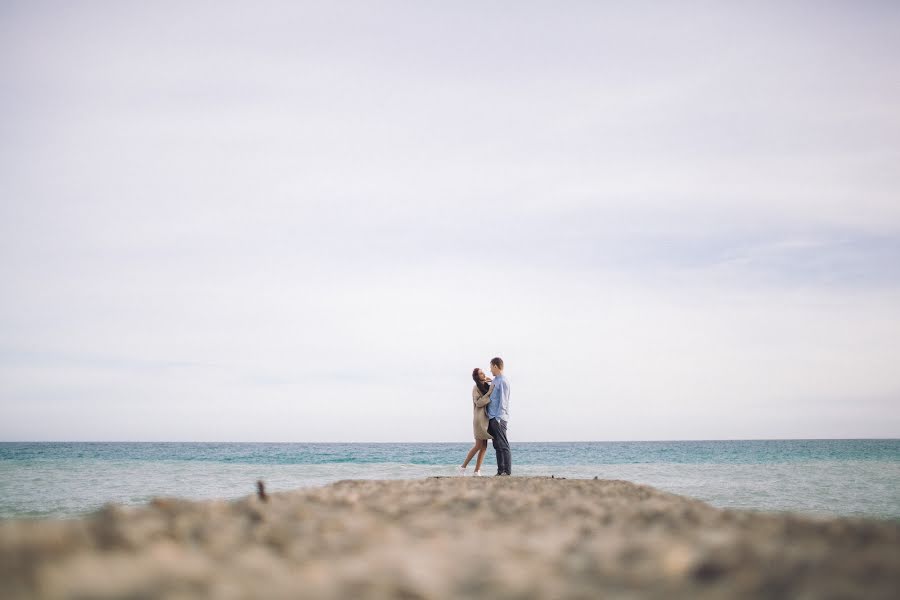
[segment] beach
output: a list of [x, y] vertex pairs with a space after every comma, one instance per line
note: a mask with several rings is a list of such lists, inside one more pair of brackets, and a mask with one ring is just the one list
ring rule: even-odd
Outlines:
[[543, 477], [433, 478], [400, 481], [342, 481], [323, 487], [248, 496], [235, 501], [191, 501], [161, 497], [144, 506], [109, 505], [87, 517], [63, 520], [0, 520], [0, 578], [7, 598], [410, 598], [761, 598], [894, 598], [900, 586], [900, 524], [896, 520], [825, 518], [716, 508], [700, 501], [624, 481]]
[[[0, 518], [69, 518], [86, 516], [107, 504], [142, 505], [157, 497], [176, 497], [193, 500], [235, 500], [249, 494], [248, 483], [263, 479], [271, 492], [324, 486], [342, 480], [406, 480], [451, 475], [472, 444], [456, 443], [0, 443]], [[884, 440], [775, 440], [635, 442], [517, 442], [515, 446], [516, 476], [562, 476], [571, 479], [614, 479], [649, 485], [663, 491], [699, 499], [719, 508], [799, 513], [825, 517], [861, 517], [900, 520], [900, 439]], [[489, 446], [486, 464], [493, 475], [495, 458]]]

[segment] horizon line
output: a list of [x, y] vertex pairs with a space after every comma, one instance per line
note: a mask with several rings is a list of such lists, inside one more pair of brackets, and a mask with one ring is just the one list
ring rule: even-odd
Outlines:
[[[0, 440], [0, 444], [29, 443], [75, 443], [98, 444], [104, 443], [115, 444], [135, 443], [158, 444], [180, 444], [184, 443], [205, 444], [301, 444], [314, 445], [343, 444], [408, 444], [412, 445], [437, 444], [445, 445], [454, 444], [466, 444], [471, 441], [237, 441], [221, 440], [217, 441], [177, 440]], [[833, 437], [793, 437], [791, 438], [694, 438], [672, 439], [592, 440], [531, 440], [510, 442], [517, 444], [566, 444], [589, 443], [633, 443], [700, 442], [759, 441], [900, 441], [900, 437], [851, 437], [847, 438]]]

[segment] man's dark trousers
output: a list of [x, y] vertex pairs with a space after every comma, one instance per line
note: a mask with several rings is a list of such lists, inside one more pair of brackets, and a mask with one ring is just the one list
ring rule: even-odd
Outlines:
[[502, 474], [511, 475], [511, 453], [506, 433], [507, 423], [501, 419], [491, 418], [488, 425], [488, 432], [493, 439], [493, 446], [495, 450], [498, 467], [498, 474]]

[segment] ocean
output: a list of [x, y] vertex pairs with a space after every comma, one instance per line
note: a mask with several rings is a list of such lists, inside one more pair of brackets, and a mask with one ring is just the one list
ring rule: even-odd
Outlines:
[[[87, 443], [34, 443], [0, 442], [0, 518], [47, 517], [75, 517], [95, 510], [107, 503], [141, 504], [161, 495], [195, 499], [232, 499], [254, 493], [256, 479], [263, 479], [271, 492], [320, 485], [344, 479], [397, 479], [454, 475], [471, 444], [461, 443]], [[719, 507], [829, 515], [900, 519], [900, 439], [878, 440], [802, 440], [512, 443], [514, 475], [554, 475], [558, 477], [619, 479], [648, 484], [667, 491], [694, 497]], [[493, 474], [496, 466], [493, 449], [489, 447], [483, 472]]]

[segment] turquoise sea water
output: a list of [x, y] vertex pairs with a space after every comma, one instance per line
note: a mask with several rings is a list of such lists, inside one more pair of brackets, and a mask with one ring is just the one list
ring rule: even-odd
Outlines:
[[[385, 479], [453, 475], [470, 444], [137, 443], [0, 443], [0, 517], [71, 517], [94, 510], [109, 502], [140, 504], [160, 495], [193, 498], [236, 498], [253, 492], [256, 479], [264, 479], [271, 491], [319, 485], [343, 479]], [[717, 506], [774, 511], [788, 510], [823, 515], [848, 515], [900, 519], [900, 439], [883, 440], [802, 440], [528, 443], [512, 443], [514, 475], [553, 475], [566, 477], [623, 479], [698, 498]], [[493, 450], [489, 448], [484, 470], [489, 475], [495, 465]]]

